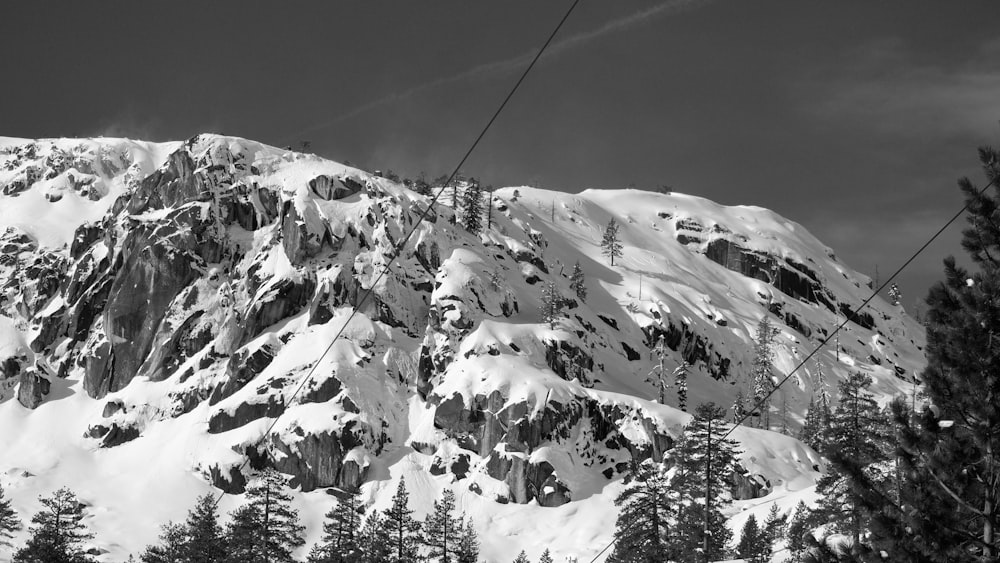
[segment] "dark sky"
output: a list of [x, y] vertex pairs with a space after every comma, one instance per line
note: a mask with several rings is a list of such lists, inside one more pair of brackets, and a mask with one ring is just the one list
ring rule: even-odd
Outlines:
[[[615, 2], [585, 0], [464, 170], [496, 186], [528, 184], [559, 190], [666, 185], [727, 204], [767, 206], [807, 227], [852, 267], [886, 276], [963, 204], [954, 181], [963, 174], [981, 180], [974, 148], [1000, 140], [1000, 7], [995, 0], [952, 2], [912, 0]], [[156, 140], [183, 139], [204, 131], [243, 136], [279, 146], [310, 140], [314, 153], [371, 168], [391, 168], [405, 175], [438, 175], [452, 168], [567, 7], [569, 1], [213, 2], [18, 2], [5, 5], [0, 18], [0, 135], [31, 137], [115, 135]], [[959, 227], [953, 227], [900, 278], [905, 301], [911, 307], [939, 275], [941, 259], [958, 249]]]

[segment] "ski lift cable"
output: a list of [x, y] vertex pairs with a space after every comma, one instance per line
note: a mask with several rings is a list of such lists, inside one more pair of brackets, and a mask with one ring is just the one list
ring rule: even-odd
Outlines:
[[[295, 388], [290, 396], [282, 402], [282, 407], [260, 438], [253, 443], [252, 447], [255, 451], [268, 438], [289, 405], [312, 378], [317, 368], [343, 334], [346, 329], [389, 270], [418, 229], [434, 208], [444, 190], [440, 190], [423, 210], [407, 234], [398, 244], [394, 245], [393, 252], [386, 264], [372, 281], [358, 302], [317, 360]], [[575, 9], [582, 0], [574, 0], [509, 92], [470, 146], [445, 182], [446, 186], [452, 182], [460, 170], [497, 119]], [[248, 447], [244, 451], [243, 460], [237, 471], [242, 471], [250, 461]], [[221, 490], [212, 506], [216, 508], [227, 493]]]
[[[751, 416], [765, 405], [767, 400], [785, 383], [794, 375], [833, 338], [862, 310], [908, 266], [955, 221], [969, 209], [969, 201], [941, 227], [918, 249], [887, 279], [866, 299], [858, 306], [825, 338], [766, 394], [756, 402], [751, 409], [734, 423], [721, 439], [725, 439], [739, 426]], [[1000, 179], [1000, 175], [990, 180], [978, 193], [982, 195]]]

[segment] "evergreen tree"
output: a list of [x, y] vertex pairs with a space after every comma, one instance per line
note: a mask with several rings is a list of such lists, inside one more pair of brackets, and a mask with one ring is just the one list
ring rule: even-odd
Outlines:
[[[684, 505], [680, 508], [675, 529], [671, 542], [673, 560], [679, 563], [703, 563], [706, 559], [704, 554], [705, 524], [705, 507], [703, 503], [694, 503]], [[708, 530], [708, 560], [714, 561], [728, 558], [728, 545], [732, 539], [732, 534], [721, 511], [713, 507], [709, 513]]]
[[457, 551], [460, 540], [461, 522], [454, 514], [455, 508], [455, 494], [449, 489], [445, 489], [441, 499], [434, 501], [432, 511], [424, 525], [423, 541], [428, 550], [427, 557], [440, 563], [451, 563], [455, 561]]
[[549, 281], [545, 285], [543, 290], [541, 310], [543, 321], [549, 324], [551, 330], [556, 329], [556, 321], [563, 316], [563, 309], [565, 301], [559, 292], [554, 282]]
[[768, 548], [768, 554], [770, 556], [774, 543], [783, 538], [788, 519], [787, 515], [781, 513], [776, 503], [773, 503], [764, 524], [763, 530]]
[[669, 524], [676, 513], [675, 508], [671, 501], [670, 489], [663, 466], [649, 460], [633, 468], [631, 484], [614, 500], [620, 511], [616, 523], [616, 538], [615, 548], [609, 560], [616, 563], [652, 563], [668, 560], [670, 553], [668, 532]]
[[[854, 466], [861, 469], [871, 479], [881, 484], [885, 483], [890, 439], [888, 423], [872, 394], [866, 391], [872, 382], [871, 377], [861, 372], [855, 372], [839, 384], [840, 400], [830, 418], [830, 422], [825, 434], [825, 453], [828, 457], [847, 460]], [[832, 471], [818, 481], [817, 490], [823, 497], [814, 515], [818, 524], [831, 522], [836, 530], [851, 535], [855, 547], [860, 549], [860, 536], [863, 529], [867, 527], [869, 517], [857, 492], [852, 488], [846, 474], [840, 471]]]
[[892, 405], [900, 444], [898, 452], [903, 478], [898, 505], [891, 504], [880, 493], [878, 483], [867, 483], [863, 474], [848, 467], [854, 486], [865, 493], [867, 506], [878, 513], [871, 525], [876, 547], [912, 561], [996, 561], [1000, 555], [997, 532], [1000, 486], [1000, 409], [997, 405], [1000, 394], [1000, 346], [1000, 193], [994, 188], [1000, 179], [1000, 152], [986, 146], [978, 151], [987, 178], [995, 190], [984, 192], [965, 177], [958, 183], [966, 199], [969, 226], [963, 233], [962, 245], [970, 256], [976, 272], [958, 266], [953, 257], [945, 260], [945, 279], [932, 287], [927, 300], [927, 366], [920, 377], [930, 406], [912, 417], [900, 400]]
[[546, 549], [542, 554], [540, 558], [539, 563], [555, 563], [552, 557], [549, 549]]
[[585, 284], [584, 274], [580, 265], [579, 261], [576, 261], [573, 268], [570, 278], [570, 287], [575, 293], [582, 303], [586, 301], [587, 290]]
[[[310, 561], [316, 563], [351, 563], [359, 561], [361, 554], [361, 549], [359, 543], [360, 528], [359, 495], [358, 491], [347, 491], [338, 496], [338, 503], [326, 513], [323, 528], [323, 535], [318, 548], [311, 551], [310, 556]], [[313, 552], [316, 552], [317, 559], [313, 559]]]
[[261, 531], [262, 525], [261, 516], [255, 507], [245, 503], [230, 514], [230, 520], [226, 527], [225, 538], [228, 551], [225, 559], [226, 563], [258, 563], [263, 561], [263, 551]]
[[419, 534], [422, 526], [412, 516], [413, 511], [408, 508], [408, 494], [405, 484], [405, 480], [401, 478], [391, 502], [391, 506], [385, 512], [384, 525], [387, 543], [391, 548], [389, 563], [416, 563], [419, 559]]
[[421, 172], [414, 184], [414, 189], [418, 194], [426, 196], [430, 196], [434, 193], [430, 185], [426, 180], [425, 176], [423, 172]]
[[619, 227], [613, 218], [609, 222], [605, 230], [601, 244], [602, 250], [602, 254], [609, 257], [611, 266], [613, 266], [615, 257], [621, 257], [623, 254], [623, 246], [620, 241], [619, 234]]
[[682, 361], [680, 365], [673, 371], [674, 382], [677, 392], [678, 404], [678, 408], [683, 411], [686, 411], [687, 393], [687, 378], [689, 371], [690, 364], [686, 361]]
[[467, 231], [474, 234], [478, 234], [482, 229], [482, 195], [480, 187], [478, 183], [473, 181], [466, 188], [462, 196], [462, 221]]
[[[692, 520], [676, 539], [677, 545], [703, 548], [705, 541], [704, 529], [706, 494], [709, 500], [709, 526], [708, 545], [710, 558], [723, 558], [730, 536], [720, 509], [732, 500], [729, 484], [731, 477], [738, 470], [736, 442], [722, 438], [730, 426], [724, 422], [725, 411], [711, 402], [697, 406], [694, 418], [685, 429], [684, 435], [670, 454], [675, 463], [675, 472], [669, 486], [678, 496], [679, 503], [685, 507], [686, 520]], [[695, 518], [699, 524], [694, 524]]]
[[770, 547], [767, 543], [767, 538], [763, 531], [758, 526], [756, 519], [754, 515], [750, 515], [741, 532], [741, 537], [737, 547], [737, 551], [738, 555], [749, 563], [764, 563], [770, 558]]
[[732, 421], [735, 425], [741, 423], [743, 418], [747, 414], [746, 407], [746, 397], [743, 389], [739, 388], [738, 390], [732, 406]]
[[26, 545], [14, 555], [13, 563], [88, 563], [94, 561], [84, 553], [82, 544], [93, 537], [81, 521], [84, 517], [83, 504], [79, 502], [75, 494], [67, 488], [63, 487], [56, 491], [52, 496], [39, 498], [44, 508], [32, 517], [31, 535]]
[[384, 563], [392, 561], [392, 547], [386, 540], [386, 533], [385, 518], [376, 511], [368, 517], [359, 533], [358, 543], [360, 550], [358, 563]]
[[140, 558], [143, 563], [186, 563], [185, 551], [187, 540], [187, 529], [182, 525], [169, 522], [161, 528], [160, 541], [159, 545], [148, 546]]
[[810, 400], [807, 409], [803, 426], [799, 434], [799, 439], [804, 443], [817, 451], [821, 451], [821, 439], [825, 427], [820, 420], [818, 408], [814, 398], [810, 396]]
[[799, 501], [794, 510], [789, 520], [786, 533], [787, 547], [792, 556], [792, 561], [798, 561], [800, 557], [806, 549], [805, 535], [810, 532], [808, 524], [810, 520], [810, 512], [803, 501]]
[[525, 551], [523, 549], [518, 555], [513, 562], [514, 563], [530, 563], [530, 561], [526, 555]]
[[495, 188], [491, 184], [487, 184], [483, 190], [486, 194], [487, 216], [487, 229], [492, 229], [492, 219], [493, 199]]
[[12, 545], [9, 540], [13, 538], [13, 532], [17, 531], [21, 529], [21, 523], [11, 505], [11, 500], [4, 497], [4, 489], [0, 484], [0, 546], [5, 546], [9, 547]]
[[754, 339], [754, 357], [752, 362], [750, 378], [751, 382], [751, 395], [754, 408], [760, 410], [760, 428], [770, 428], [770, 410], [769, 401], [765, 399], [772, 389], [774, 385], [772, 378], [773, 344], [774, 337], [779, 333], [778, 329], [771, 326], [769, 316], [766, 312], [758, 323]]
[[664, 338], [661, 334], [654, 349], [654, 354], [657, 362], [650, 374], [651, 375], [655, 373], [657, 378], [659, 391], [658, 400], [659, 404], [665, 404], [666, 398], [666, 390], [668, 386], [666, 380], [666, 376], [664, 364], [668, 356], [667, 348], [665, 344]]
[[197, 499], [194, 509], [189, 512], [184, 527], [185, 536], [184, 555], [186, 563], [215, 563], [224, 559], [227, 551], [221, 526], [219, 525], [214, 498], [212, 494], [205, 494]]
[[[241, 514], [241, 525], [250, 525], [250, 530], [234, 530], [241, 534], [248, 534], [252, 539], [252, 558], [273, 563], [289, 563], [294, 561], [291, 554], [293, 550], [304, 543], [302, 536], [305, 528], [299, 524], [297, 511], [290, 506], [291, 497], [285, 490], [284, 476], [268, 467], [259, 476], [254, 485], [248, 487], [246, 494], [250, 514]], [[232, 546], [234, 538], [230, 537], [229, 541]]]
[[472, 522], [471, 518], [467, 519], [463, 519], [463, 525], [460, 532], [460, 537], [456, 557], [457, 563], [477, 563], [479, 554], [479, 545], [478, 536]]

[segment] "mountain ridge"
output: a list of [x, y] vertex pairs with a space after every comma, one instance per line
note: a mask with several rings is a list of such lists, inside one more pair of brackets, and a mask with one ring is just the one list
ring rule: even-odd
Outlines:
[[[253, 468], [268, 464], [289, 475], [312, 535], [316, 535], [326, 487], [362, 485], [368, 507], [382, 507], [402, 475], [428, 490], [414, 498], [424, 513], [434, 491], [452, 485], [481, 528], [496, 531], [483, 539], [487, 557], [512, 559], [508, 536], [528, 534], [532, 524], [549, 518], [592, 534], [577, 546], [535, 533], [528, 546], [555, 541], [567, 555], [592, 556], [610, 538], [609, 503], [630, 459], [663, 458], [691, 415], [654, 402], [650, 349], [662, 335], [669, 349], [670, 369], [684, 360], [692, 364], [689, 405], [712, 399], [727, 408], [748, 374], [753, 328], [764, 314], [779, 328], [774, 371], [784, 375], [866, 296], [868, 280], [844, 265], [805, 228], [761, 207], [723, 206], [693, 195], [597, 190], [569, 194], [528, 187], [501, 188], [492, 195], [496, 225], [473, 236], [439, 203], [325, 357], [321, 355], [429, 202], [396, 182], [334, 162], [233, 137], [199, 135], [185, 142], [147, 143], [109, 139], [32, 141], [0, 137], [0, 224], [5, 254], [0, 349], [3, 363], [0, 446], [18, 452], [0, 466], [21, 514], [30, 514], [34, 496], [61, 479], [75, 481], [101, 514], [93, 517], [108, 561], [152, 541], [165, 517], [179, 518], [188, 505], [157, 492], [164, 508], [147, 515], [116, 493], [70, 474], [92, 467], [94, 482], [117, 475], [116, 485], [143, 491], [148, 480], [119, 473], [123, 465], [139, 473], [145, 459], [163, 464], [156, 474], [168, 489], [205, 490], [211, 484], [238, 495], [252, 471], [238, 471], [248, 455]], [[910, 391], [909, 380], [922, 363], [923, 330], [900, 309], [877, 297], [840, 338], [842, 349], [817, 355], [831, 387], [854, 368], [872, 373], [881, 398]], [[747, 501], [805, 494], [823, 461], [796, 440], [766, 430], [739, 428], [745, 474], [734, 476], [734, 490]], [[576, 260], [583, 266], [589, 291], [586, 303], [573, 299], [556, 329], [540, 321], [540, 288], [551, 280], [570, 299], [566, 278]], [[810, 365], [788, 384], [786, 425], [795, 428], [818, 381]], [[612, 217], [621, 225], [625, 254], [612, 269], [600, 256], [600, 232]], [[49, 448], [36, 444], [54, 420], [71, 421]], [[292, 391], [307, 372], [315, 377], [293, 401]], [[505, 284], [495, 289], [488, 280], [498, 271]], [[124, 540], [130, 524], [143, 530]], [[264, 431], [283, 412], [273, 432]]]

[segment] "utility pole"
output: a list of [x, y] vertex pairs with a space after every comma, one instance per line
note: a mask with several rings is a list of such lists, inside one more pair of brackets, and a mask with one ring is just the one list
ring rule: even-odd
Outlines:
[[706, 470], [705, 512], [704, 517], [703, 542], [703, 553], [705, 563], [709, 563], [709, 534], [710, 516], [711, 488], [711, 473], [712, 421], [713, 417], [709, 415], [708, 420], [707, 445]]

